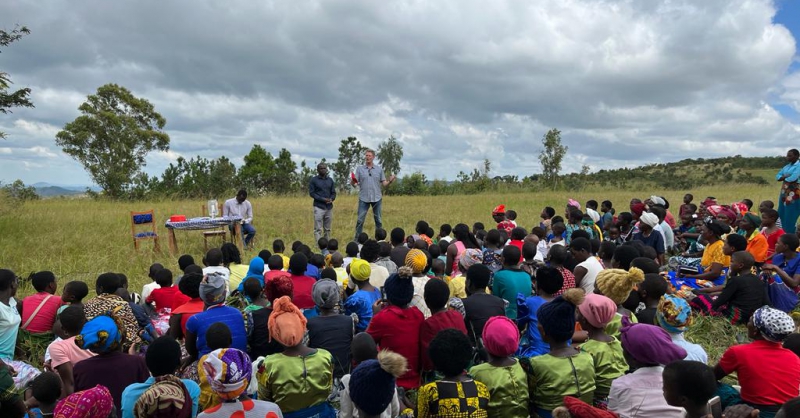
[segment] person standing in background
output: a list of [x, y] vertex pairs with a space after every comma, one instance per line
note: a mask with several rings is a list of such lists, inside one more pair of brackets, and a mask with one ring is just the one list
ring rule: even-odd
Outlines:
[[359, 199], [358, 214], [354, 242], [362, 232], [365, 219], [370, 206], [372, 207], [375, 224], [376, 229], [382, 227], [381, 213], [382, 193], [381, 186], [386, 187], [396, 180], [396, 176], [394, 175], [387, 179], [381, 167], [374, 164], [375, 152], [368, 148], [365, 153], [365, 165], [358, 166], [351, 180], [352, 186], [359, 185]]
[[797, 219], [800, 215], [800, 188], [797, 183], [800, 179], [800, 152], [796, 149], [792, 149], [787, 152], [786, 158], [787, 164], [779, 172], [776, 176], [776, 180], [783, 183], [779, 198], [778, 211], [784, 231], [787, 233], [795, 233]]
[[328, 175], [328, 169], [326, 163], [321, 163], [317, 165], [317, 171], [318, 175], [311, 178], [309, 185], [309, 194], [313, 198], [314, 222], [314, 230], [315, 240], [318, 241], [323, 235], [326, 239], [330, 239], [331, 233], [333, 201], [336, 199], [336, 193], [334, 181]]

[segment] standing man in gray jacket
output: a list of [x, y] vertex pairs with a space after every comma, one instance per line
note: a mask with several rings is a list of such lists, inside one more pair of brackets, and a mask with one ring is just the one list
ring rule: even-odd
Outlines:
[[336, 197], [336, 192], [334, 182], [328, 175], [328, 169], [326, 163], [321, 163], [317, 165], [317, 171], [318, 175], [311, 178], [309, 186], [309, 194], [313, 198], [314, 220], [314, 230], [315, 240], [319, 241], [320, 237], [324, 236], [326, 239], [330, 239], [331, 233], [333, 202]]

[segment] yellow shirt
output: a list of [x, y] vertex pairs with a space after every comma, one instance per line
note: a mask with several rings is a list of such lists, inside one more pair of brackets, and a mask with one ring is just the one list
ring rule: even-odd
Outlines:
[[723, 252], [724, 241], [720, 239], [714, 243], [706, 246], [701, 259], [701, 265], [704, 269], [708, 269], [713, 263], [718, 263], [722, 265], [722, 267], [730, 267], [730, 257], [725, 255]]

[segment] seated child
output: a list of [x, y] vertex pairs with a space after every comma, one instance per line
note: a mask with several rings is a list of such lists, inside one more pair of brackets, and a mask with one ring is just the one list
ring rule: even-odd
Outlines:
[[[543, 340], [550, 345], [550, 352], [527, 360], [528, 385], [531, 399], [537, 414], [542, 418], [551, 418], [553, 409], [562, 405], [565, 396], [575, 396], [588, 403], [592, 402], [596, 387], [594, 358], [589, 354], [581, 351], [568, 343], [574, 333], [576, 322], [576, 308], [584, 299], [583, 289], [569, 289], [561, 296], [541, 306], [538, 311], [539, 325]], [[527, 366], [524, 359], [522, 365]]]
[[155, 275], [156, 282], [159, 286], [159, 288], [153, 290], [147, 298], [145, 303], [154, 304], [156, 312], [167, 312], [171, 311], [175, 295], [179, 292], [178, 286], [173, 286], [173, 273], [168, 269], [165, 268], [158, 271]]
[[691, 301], [692, 307], [703, 312], [726, 317], [733, 324], [746, 324], [754, 311], [765, 305], [770, 305], [766, 287], [762, 281], [750, 271], [754, 264], [754, 257], [748, 251], [738, 251], [731, 256], [731, 264], [728, 279], [720, 295], [713, 299], [705, 295], [701, 295]]
[[666, 280], [660, 275], [656, 273], [647, 273], [643, 282], [639, 286], [638, 292], [639, 298], [645, 305], [644, 309], [635, 313], [636, 317], [639, 323], [655, 325], [655, 319], [658, 305], [663, 295], [667, 293], [668, 286]]
[[429, 355], [436, 370], [445, 377], [441, 380], [427, 384], [419, 389], [417, 403], [418, 407], [416, 418], [444, 418], [454, 416], [488, 417], [489, 392], [486, 385], [473, 379], [464, 370], [469, 365], [473, 352], [472, 347], [467, 336], [460, 331], [452, 329], [446, 329], [438, 333], [429, 346]]
[[[264, 273], [265, 283], [269, 281], [273, 278], [279, 275], [285, 274], [284, 263], [284, 258], [280, 255], [274, 254], [268, 258], [267, 263], [267, 271]], [[288, 264], [286, 266], [288, 269]]]
[[674, 344], [666, 331], [654, 325], [631, 323], [628, 318], [623, 318], [620, 335], [626, 361], [633, 372], [619, 377], [612, 382], [609, 394], [608, 410], [626, 417], [657, 418], [683, 418], [683, 409], [668, 405], [663, 395], [662, 373], [664, 365], [685, 358], [687, 354], [684, 349]]
[[588, 332], [588, 339], [579, 349], [592, 355], [595, 367], [596, 388], [594, 394], [594, 406], [605, 408], [608, 402], [608, 394], [613, 380], [625, 374], [628, 369], [620, 341], [616, 338], [605, 333], [605, 327], [617, 314], [617, 306], [612, 300], [604, 296], [595, 294], [588, 294], [578, 307], [577, 320], [583, 330]]
[[61, 381], [58, 375], [52, 372], [44, 372], [32, 380], [31, 385], [32, 399], [28, 399], [28, 403], [34, 399], [37, 406], [30, 408], [26, 417], [33, 418], [42, 418], [46, 416], [53, 416], [55, 407], [61, 396], [62, 390], [62, 386]]
[[713, 369], [704, 363], [693, 361], [680, 360], [667, 364], [662, 374], [663, 386], [663, 395], [668, 405], [676, 407], [683, 408], [686, 412], [685, 418], [705, 418], [709, 415], [708, 402], [714, 396], [717, 390], [717, 384]]
[[75, 343], [75, 336], [79, 335], [86, 320], [84, 312], [82, 308], [78, 306], [70, 306], [59, 315], [61, 337], [49, 345], [47, 350], [50, 354], [50, 366], [60, 377], [63, 383], [61, 397], [68, 396], [74, 392], [73, 368], [75, 364], [85, 359], [95, 356], [95, 354], [90, 351], [79, 348]]
[[62, 299], [54, 294], [57, 289], [57, 281], [55, 276], [52, 272], [46, 271], [41, 271], [31, 275], [31, 281], [36, 293], [26, 297], [21, 301], [17, 307], [21, 314], [21, 322], [20, 329], [32, 334], [37, 334], [50, 333], [56, 320], [56, 314], [62, 304]]
[[431, 342], [440, 331], [446, 329], [455, 329], [467, 334], [464, 318], [460, 313], [454, 310], [448, 309], [447, 303], [450, 298], [450, 290], [447, 284], [443, 281], [439, 279], [432, 279], [427, 282], [424, 287], [424, 300], [432, 315], [423, 322], [420, 328], [420, 336], [422, 367], [423, 374], [424, 373], [433, 371], [433, 365], [428, 353], [428, 348]]
[[337, 282], [342, 290], [347, 287], [348, 281], [348, 274], [346, 270], [343, 266], [343, 258], [342, 253], [336, 252], [331, 255], [331, 264], [334, 270], [337, 274]]
[[328, 247], [329, 241], [328, 239], [324, 237], [320, 237], [317, 242], [320, 253], [324, 256], [328, 255], [329, 253]]
[[698, 344], [693, 343], [686, 340], [683, 334], [691, 325], [693, 320], [692, 311], [689, 304], [686, 300], [674, 295], [666, 294], [662, 298], [658, 306], [656, 320], [658, 325], [669, 333], [673, 343], [685, 349], [688, 355], [683, 359], [697, 361], [708, 364], [708, 356], [703, 347]]
[[350, 266], [350, 279], [356, 286], [358, 290], [351, 295], [347, 297], [344, 303], [344, 310], [346, 315], [356, 314], [358, 317], [358, 322], [356, 325], [356, 332], [364, 332], [369, 325], [373, 316], [373, 311], [372, 307], [381, 297], [381, 292], [370, 283], [371, 268], [368, 262], [356, 258]]
[[359, 333], [354, 336], [351, 348], [352, 359], [355, 366], [352, 372], [340, 378], [342, 386], [339, 417], [344, 418], [371, 416], [377, 416], [381, 418], [391, 418], [399, 416], [404, 405], [399, 401], [396, 385], [396, 379], [405, 372], [407, 365], [406, 359], [400, 355], [387, 350], [378, 352], [376, 343], [368, 333]]
[[[153, 282], [144, 285], [142, 289], [141, 296], [141, 301], [144, 301], [145, 301], [152, 291], [160, 286], [155, 282], [155, 276], [156, 272], [164, 268], [162, 264], [158, 263], [154, 263], [149, 267], [148, 276]], [[221, 258], [221, 252], [220, 255]], [[145, 303], [141, 302], [139, 303]]]
[[622, 269], [606, 269], [599, 272], [596, 279], [595, 286], [595, 293], [605, 295], [618, 305], [617, 315], [610, 321], [605, 330], [608, 335], [618, 337], [622, 318], [627, 317], [634, 322], [638, 322], [634, 313], [622, 306], [630, 296], [632, 290], [640, 283], [644, 282], [644, 274], [642, 270], [631, 266], [627, 271]]
[[269, 307], [269, 303], [265, 297], [260, 282], [255, 278], [251, 277], [243, 282], [243, 292], [249, 302], [243, 311], [250, 312]]
[[504, 316], [496, 316], [489, 319], [484, 327], [482, 338], [484, 347], [488, 356], [488, 362], [471, 367], [469, 374], [487, 386], [490, 396], [490, 400], [487, 408], [489, 416], [496, 417], [527, 417], [529, 400], [527, 377], [518, 360], [512, 357], [519, 347], [519, 332], [515, 323]]
[[550, 351], [550, 346], [543, 340], [539, 330], [537, 314], [540, 307], [556, 298], [556, 294], [563, 286], [564, 279], [561, 273], [558, 269], [550, 267], [541, 267], [537, 273], [537, 295], [532, 296], [525, 298], [519, 293], [516, 301], [518, 309], [517, 323], [520, 329], [524, 330], [527, 338], [525, 343], [519, 347], [518, 355], [521, 357], [532, 357], [545, 354]]

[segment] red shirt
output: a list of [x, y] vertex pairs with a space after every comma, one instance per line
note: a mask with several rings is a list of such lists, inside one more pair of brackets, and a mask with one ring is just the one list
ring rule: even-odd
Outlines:
[[[36, 315], [24, 329], [31, 333], [38, 333], [51, 332], [58, 310], [63, 303], [60, 296], [53, 295], [46, 292], [39, 292], [23, 299], [22, 304], [23, 307], [20, 326], [24, 325], [40, 305], [42, 305]], [[47, 301], [43, 303], [46, 298]]]
[[777, 242], [780, 237], [786, 233], [782, 228], [780, 228], [768, 235], [764, 230], [762, 233], [767, 239], [768, 246], [767, 255], [767, 263], [771, 262], [772, 257], [775, 253], [775, 247]]
[[800, 394], [800, 358], [790, 350], [783, 348], [781, 344], [763, 340], [757, 340], [752, 343], [732, 346], [723, 355], [719, 362], [719, 366], [727, 373], [737, 372], [738, 377], [741, 387], [741, 399], [748, 403], [762, 405], [780, 405]]
[[203, 311], [205, 307], [203, 301], [198, 297], [190, 300], [172, 311], [171, 314], [181, 314], [181, 325], [184, 336], [186, 332], [186, 324], [189, 319], [192, 316]]
[[174, 296], [173, 301], [171, 308], [172, 311], [174, 311], [179, 307], [184, 304], [190, 301], [191, 299], [190, 297], [179, 291], [177, 292], [176, 292]]
[[173, 285], [169, 287], [163, 287], [153, 290], [147, 298], [146, 303], [154, 303], [156, 312], [160, 311], [163, 309], [172, 309], [174, 299], [176, 294], [179, 293], [178, 287]]
[[308, 276], [300, 276], [291, 274], [293, 285], [293, 295], [292, 302], [300, 309], [308, 309], [313, 308], [316, 306], [312, 298], [312, 288], [316, 281], [316, 280]]
[[576, 282], [574, 274], [569, 270], [563, 267], [557, 267], [558, 271], [562, 274], [564, 281], [561, 289], [557, 292], [556, 292], [555, 296], [561, 295], [567, 290], [576, 287]]
[[521, 240], [510, 240], [508, 244], [516, 247], [519, 248], [520, 252], [521, 255], [522, 253], [523, 241]]
[[496, 229], [503, 230], [505, 230], [510, 237], [511, 232], [515, 226], [511, 221], [507, 220], [504, 221], [499, 223], [498, 222]]
[[366, 332], [371, 335], [381, 349], [388, 349], [405, 357], [408, 363], [408, 371], [397, 380], [397, 385], [406, 389], [414, 389], [420, 387], [420, 329], [424, 321], [424, 316], [416, 307], [402, 308], [391, 305], [382, 310], [372, 318]]
[[448, 309], [448, 310], [434, 314], [424, 321], [420, 328], [420, 354], [423, 371], [430, 371], [434, 370], [434, 366], [428, 354], [428, 349], [431, 342], [438, 332], [443, 330], [452, 328], [460, 331], [467, 335], [467, 331], [465, 325], [464, 317], [457, 311]]

